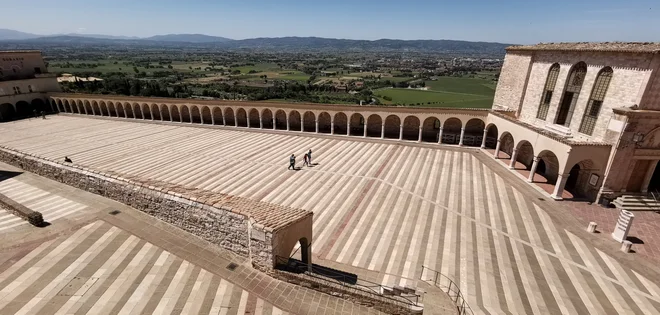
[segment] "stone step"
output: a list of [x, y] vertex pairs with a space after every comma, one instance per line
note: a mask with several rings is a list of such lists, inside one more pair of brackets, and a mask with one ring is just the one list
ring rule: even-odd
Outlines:
[[617, 208], [632, 211], [656, 211], [660, 210], [660, 202], [654, 199], [644, 195], [623, 195], [613, 201], [613, 203]]

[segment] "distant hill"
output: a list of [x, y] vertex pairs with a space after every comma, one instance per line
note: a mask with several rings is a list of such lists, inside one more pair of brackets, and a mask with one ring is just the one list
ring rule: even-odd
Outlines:
[[165, 42], [176, 42], [199, 43], [218, 43], [232, 41], [232, 39], [222, 37], [205, 35], [201, 34], [169, 34], [165, 35], [158, 35], [150, 37], [142, 38], [145, 40]]
[[0, 40], [20, 40], [36, 38], [40, 37], [40, 35], [38, 35], [7, 29], [0, 29]]

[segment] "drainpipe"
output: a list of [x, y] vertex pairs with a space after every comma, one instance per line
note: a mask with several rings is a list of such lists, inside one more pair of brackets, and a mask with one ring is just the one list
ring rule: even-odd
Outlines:
[[630, 116], [626, 115], [624, 122], [623, 128], [618, 138], [609, 158], [604, 177], [600, 188], [596, 199], [599, 202], [602, 196], [604, 186], [608, 178], [610, 170], [619, 145], [625, 131], [627, 127], [629, 117]]

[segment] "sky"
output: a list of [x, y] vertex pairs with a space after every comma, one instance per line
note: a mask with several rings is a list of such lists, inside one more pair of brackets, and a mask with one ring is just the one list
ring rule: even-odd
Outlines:
[[660, 3], [656, 0], [562, 0], [547, 1], [529, 0], [458, 0], [454, 1], [436, 0], [336, 0], [331, 1], [297, 0], [112, 0], [0, 0], [0, 27], [42, 35], [73, 33], [133, 36], [144, 37], [165, 34], [197, 33], [239, 39], [261, 37], [306, 36], [373, 40], [382, 38], [401, 39], [445, 39], [496, 42], [512, 44], [532, 44], [541, 42], [606, 41], [660, 41]]

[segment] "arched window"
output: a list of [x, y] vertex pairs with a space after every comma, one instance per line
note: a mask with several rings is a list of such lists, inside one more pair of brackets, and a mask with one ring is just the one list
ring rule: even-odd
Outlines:
[[611, 67], [606, 67], [601, 70], [598, 75], [594, 84], [590, 98], [585, 111], [579, 131], [584, 134], [592, 135], [601, 108], [609, 85], [613, 75], [613, 71]]
[[560, 106], [555, 121], [556, 124], [560, 125], [569, 126], [571, 121], [572, 115], [582, 87], [587, 71], [587, 66], [584, 62], [580, 62], [574, 65], [569, 74], [561, 101], [560, 102]]
[[548, 73], [545, 85], [543, 94], [542, 95], [536, 118], [544, 120], [546, 119], [557, 80], [560, 68], [560, 64], [554, 63], [551, 67]]

